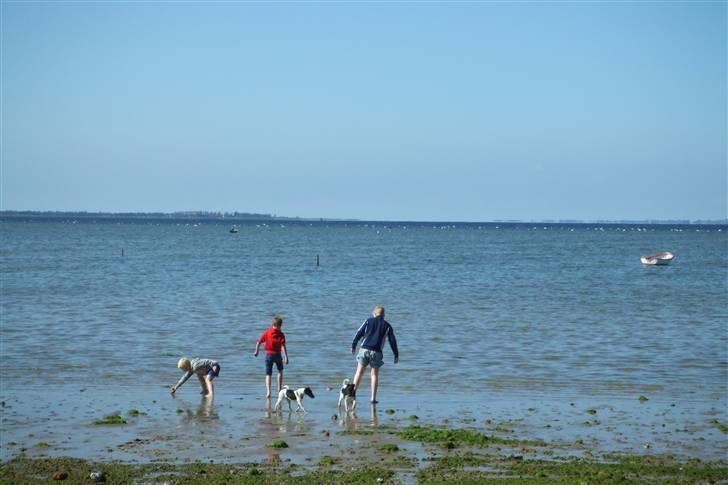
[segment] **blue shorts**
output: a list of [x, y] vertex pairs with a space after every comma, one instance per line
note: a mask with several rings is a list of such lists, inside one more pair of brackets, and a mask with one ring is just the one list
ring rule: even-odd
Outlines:
[[365, 367], [369, 366], [373, 368], [380, 368], [383, 364], [383, 353], [379, 351], [370, 350], [361, 348], [358, 353], [356, 359], [358, 363]]
[[266, 354], [265, 361], [266, 375], [272, 375], [272, 368], [274, 363], [275, 363], [278, 371], [280, 374], [283, 370], [283, 363], [281, 353], [277, 354]]
[[220, 369], [221, 369], [219, 364], [215, 366], [213, 366], [211, 370], [207, 372], [207, 376], [208, 376], [212, 379], [219, 377]]

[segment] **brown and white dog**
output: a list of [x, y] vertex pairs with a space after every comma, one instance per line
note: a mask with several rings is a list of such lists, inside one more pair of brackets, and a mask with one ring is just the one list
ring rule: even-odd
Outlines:
[[276, 412], [280, 411], [284, 400], [288, 400], [289, 411], [292, 411], [291, 402], [294, 401], [297, 403], [297, 407], [296, 412], [300, 411], [307, 412], [303, 406], [302, 401], [305, 395], [315, 399], [315, 397], [310, 387], [301, 388], [294, 390], [290, 390], [288, 386], [284, 386], [278, 394], [278, 398], [274, 408]]

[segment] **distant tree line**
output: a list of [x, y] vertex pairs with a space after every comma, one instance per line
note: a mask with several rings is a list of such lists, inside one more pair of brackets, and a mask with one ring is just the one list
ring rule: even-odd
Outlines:
[[176, 220], [183, 219], [206, 220], [223, 220], [227, 219], [238, 220], [300, 220], [300, 217], [285, 217], [262, 213], [235, 212], [189, 211], [181, 211], [169, 213], [157, 212], [99, 212], [77, 211], [0, 211], [0, 217], [9, 218], [31, 218], [96, 219], [167, 219]]

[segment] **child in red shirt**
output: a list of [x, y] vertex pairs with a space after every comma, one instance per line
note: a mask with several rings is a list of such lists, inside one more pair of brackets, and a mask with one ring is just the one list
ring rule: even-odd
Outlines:
[[284, 333], [280, 330], [283, 322], [280, 316], [274, 315], [272, 319], [272, 326], [263, 333], [257, 342], [254, 354], [257, 357], [259, 353], [259, 348], [262, 343], [265, 343], [266, 359], [265, 357], [266, 375], [265, 379], [266, 387], [266, 398], [271, 398], [271, 385], [272, 367], [275, 362], [278, 372], [277, 380], [279, 393], [282, 388], [283, 376], [283, 364], [288, 365], [288, 358]]

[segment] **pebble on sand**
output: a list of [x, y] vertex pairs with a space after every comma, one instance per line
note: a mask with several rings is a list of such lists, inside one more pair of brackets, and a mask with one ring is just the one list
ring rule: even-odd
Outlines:
[[56, 471], [51, 474], [51, 478], [54, 480], [64, 480], [68, 478], [69, 474], [66, 472], [58, 471]]

